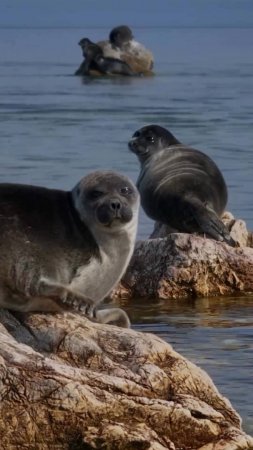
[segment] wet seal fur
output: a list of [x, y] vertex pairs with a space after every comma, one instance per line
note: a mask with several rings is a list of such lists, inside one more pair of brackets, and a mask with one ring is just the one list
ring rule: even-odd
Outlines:
[[28, 185], [8, 184], [0, 184], [0, 307], [15, 311], [28, 312], [36, 311], [43, 312], [59, 312], [76, 305], [90, 317], [102, 323], [115, 322], [127, 328], [131, 325], [126, 313], [118, 308], [96, 310], [100, 302], [107, 296], [123, 275], [133, 252], [137, 228], [139, 201], [138, 191], [130, 180], [124, 176], [111, 171], [96, 171], [83, 178], [71, 192]]
[[135, 40], [132, 31], [129, 27], [125, 25], [121, 25], [114, 28], [110, 31], [109, 36], [109, 40], [105, 41], [101, 41], [96, 44], [102, 48], [104, 57], [110, 57], [114, 58], [119, 59], [126, 62], [131, 69], [135, 74], [151, 75], [153, 74], [152, 70], [154, 65], [154, 58], [152, 52], [145, 48], [142, 44]]
[[225, 209], [227, 201], [227, 188], [222, 174], [212, 159], [202, 152], [184, 145], [169, 131], [157, 125], [151, 125], [142, 128], [135, 132], [128, 145], [131, 151], [136, 154], [141, 164], [141, 170], [137, 182], [137, 186], [141, 196], [141, 203], [146, 214], [153, 219], [167, 225], [180, 232], [192, 233], [197, 232], [219, 241], [223, 241], [232, 247], [236, 245], [220, 218]]
[[93, 71], [98, 72], [102, 74], [109, 75], [119, 75], [134, 76], [135, 74], [126, 62], [120, 60], [112, 57], [106, 57], [103, 55], [103, 51], [98, 45], [91, 41], [87, 38], [82, 38], [79, 42], [80, 47], [82, 48], [82, 52], [85, 59], [75, 73], [75, 75], [91, 75]]

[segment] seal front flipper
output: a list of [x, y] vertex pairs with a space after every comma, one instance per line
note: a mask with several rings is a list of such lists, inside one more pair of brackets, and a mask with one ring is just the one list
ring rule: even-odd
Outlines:
[[95, 302], [81, 293], [73, 290], [66, 285], [48, 279], [43, 277], [41, 277], [38, 288], [41, 296], [51, 297], [52, 299], [57, 300], [66, 306], [70, 306], [74, 305], [80, 308], [84, 306], [87, 308], [91, 308]]
[[231, 246], [234, 247], [236, 246], [236, 242], [232, 238], [229, 233], [226, 227], [220, 219], [212, 208], [208, 205], [204, 205], [200, 202], [196, 200], [190, 200], [188, 208], [186, 206], [185, 212], [188, 212], [189, 214], [190, 223], [185, 222], [184, 225], [191, 228], [191, 219], [193, 219], [192, 222], [196, 222], [197, 226], [199, 227], [199, 231], [214, 239], [218, 241], [222, 241]]
[[131, 324], [131, 323], [128, 316], [125, 311], [120, 308], [111, 308], [107, 309], [97, 310], [95, 312], [95, 319], [99, 322], [105, 324], [113, 322], [118, 326], [120, 326], [124, 328], [130, 328]]

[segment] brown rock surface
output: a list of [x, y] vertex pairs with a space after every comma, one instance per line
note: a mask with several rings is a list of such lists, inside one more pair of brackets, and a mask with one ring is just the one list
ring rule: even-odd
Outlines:
[[140, 73], [144, 75], [153, 75], [152, 68], [153, 70], [154, 58], [152, 52], [147, 49], [142, 45], [140, 44], [136, 46], [127, 46], [125, 50], [113, 47], [109, 41], [101, 41], [96, 43], [102, 48], [104, 56], [119, 59], [127, 63], [133, 71], [134, 73], [138, 74]]
[[162, 450], [228, 450], [250, 449], [253, 444], [253, 439], [243, 433], [240, 427], [240, 419], [227, 399], [221, 396], [206, 373], [174, 351], [171, 346], [154, 335], [138, 333], [131, 330], [93, 323], [77, 314], [15, 316], [6, 311], [0, 311], [0, 446], [1, 450], [37, 449], [82, 450], [101, 449], [130, 450], [139, 449]]
[[216, 296], [253, 293], [253, 248], [250, 248], [252, 243], [252, 233], [247, 231], [245, 222], [234, 219], [230, 213], [226, 213], [223, 219], [230, 231], [233, 238], [239, 243], [240, 247], [233, 248], [223, 243], [199, 236], [174, 232], [165, 225], [156, 223], [151, 239], [137, 242], [133, 257], [126, 273], [121, 283], [114, 289], [111, 298], [135, 298], [140, 297], [169, 298]]

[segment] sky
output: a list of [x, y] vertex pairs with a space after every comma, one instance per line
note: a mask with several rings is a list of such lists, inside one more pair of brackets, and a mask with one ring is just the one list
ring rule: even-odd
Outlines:
[[134, 27], [167, 26], [173, 27], [188, 26], [222, 26], [253, 27], [253, 0], [123, 0], [0, 0], [0, 27], [83, 27], [90, 28], [94, 26], [98, 27], [113, 26], [117, 24], [127, 24]]

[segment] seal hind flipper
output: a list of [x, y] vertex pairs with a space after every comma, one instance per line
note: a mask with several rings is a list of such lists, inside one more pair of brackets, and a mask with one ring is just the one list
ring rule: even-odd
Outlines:
[[224, 242], [233, 247], [235, 247], [236, 243], [230, 235], [228, 230], [212, 208], [208, 205], [204, 205], [199, 201], [195, 199], [191, 199], [188, 203], [184, 205], [184, 213], [186, 220], [184, 220], [184, 226], [191, 232], [196, 231], [196, 224], [199, 229], [199, 231], [216, 240]]

